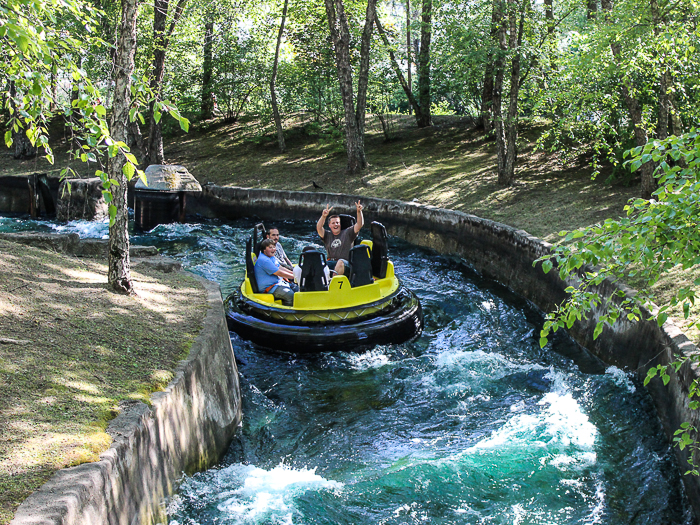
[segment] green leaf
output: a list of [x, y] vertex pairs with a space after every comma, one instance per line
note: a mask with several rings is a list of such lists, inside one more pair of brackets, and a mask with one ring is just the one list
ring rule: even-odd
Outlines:
[[17, 44], [22, 52], [26, 53], [30, 42], [28, 38], [25, 36], [21, 35], [17, 37]]
[[102, 105], [100, 104], [95, 107], [95, 109], [98, 115], [102, 117], [106, 116], [106, 108]]
[[134, 165], [131, 163], [127, 163], [123, 166], [122, 171], [129, 181], [134, 176], [135, 170]]
[[548, 338], [546, 337], [541, 337], [539, 341], [540, 347], [543, 348], [547, 345], [548, 341]]
[[546, 260], [542, 262], [542, 266], [543, 272], [546, 274], [550, 272], [548, 271], [551, 271], [553, 267], [553, 264], [551, 260]]
[[180, 125], [182, 129], [186, 132], [188, 132], [189, 128], [189, 123], [190, 123], [188, 119], [184, 117], [181, 117], [179, 120]]
[[110, 227], [114, 226], [117, 210], [116, 206], [112, 205], [114, 204], [109, 204], [109, 221]]
[[602, 332], [603, 331], [604, 323], [602, 322], [598, 322], [594, 331], [593, 338], [594, 340], [598, 338]]
[[658, 326], [661, 327], [665, 323], [668, 318], [668, 314], [664, 312], [662, 312], [658, 314], [657, 319]]
[[154, 120], [157, 124], [161, 120], [162, 114], [158, 111], [154, 111], [153, 118], [154, 116]]
[[8, 148], [12, 145], [13, 141], [12, 134], [12, 130], [7, 130], [4, 135], [4, 139], [5, 143]]
[[652, 379], [657, 375], [658, 371], [657, 367], [652, 367], [647, 373], [647, 375], [644, 381], [644, 386], [647, 386], [651, 379]]

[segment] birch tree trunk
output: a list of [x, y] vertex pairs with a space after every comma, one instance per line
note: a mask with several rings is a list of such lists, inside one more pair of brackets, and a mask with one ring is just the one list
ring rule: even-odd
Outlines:
[[214, 27], [213, 14], [209, 11], [206, 16], [203, 52], [202, 81], [202, 94], [200, 114], [203, 120], [207, 120], [214, 117], [214, 105], [212, 80], [213, 72], [213, 29]]
[[270, 83], [271, 100], [275, 124], [277, 132], [278, 141], [280, 152], [284, 153], [286, 151], [286, 147], [282, 125], [275, 89], [275, 85], [278, 67], [279, 55], [288, 7], [288, 0], [284, 0], [283, 12], [277, 39], [276, 47], [272, 71]]
[[[366, 94], [368, 67], [360, 66], [360, 77], [358, 81], [358, 98], [363, 97], [363, 104], [358, 104], [357, 113], [355, 107], [352, 76], [352, 67], [350, 61], [350, 34], [346, 15], [343, 0], [324, 0], [332, 40], [334, 47], [341, 97], [343, 104], [345, 119], [346, 148], [348, 160], [346, 171], [352, 175], [367, 166], [364, 150], [364, 137], [359, 134], [364, 132], [364, 115], [366, 111]], [[367, 45], [362, 44], [361, 55], [361, 64], [370, 58], [362, 53], [369, 54], [369, 39], [374, 16], [366, 20], [363, 35], [363, 41], [367, 32]], [[368, 0], [367, 16], [374, 13], [376, 0]], [[358, 122], [358, 117], [361, 113], [363, 122]]]
[[355, 118], [357, 122], [358, 136], [359, 137], [362, 167], [366, 167], [367, 163], [365, 155], [364, 141], [365, 133], [365, 120], [367, 105], [367, 95], [369, 71], [370, 53], [371, 38], [372, 30], [376, 13], [376, 0], [368, 0], [366, 11], [365, 23], [361, 39], [360, 60], [358, 76], [358, 86], [356, 110]]
[[[181, 15], [187, 0], [179, 0], [174, 13], [170, 14], [172, 20], [166, 33], [166, 23], [169, 16], [169, 6], [170, 0], [154, 0], [154, 51], [152, 75], [150, 85], [157, 101], [161, 100], [163, 78], [164, 77], [166, 52], [173, 31]], [[151, 104], [147, 160], [146, 165], [164, 163], [163, 139], [162, 134], [162, 120], [155, 121], [155, 103]]]
[[[412, 71], [411, 48], [411, 28], [410, 30], [411, 21], [410, 0], [406, 0], [406, 45], [407, 67], [407, 78], [408, 90], [411, 91], [412, 89]], [[409, 114], [413, 113], [412, 112], [412, 106], [413, 105], [409, 104]]]
[[488, 133], [493, 129], [493, 106], [494, 84], [494, 44], [497, 39], [498, 24], [496, 2], [492, 8], [492, 17], [490, 29], [490, 36], [485, 67], [482, 93], [481, 116], [480, 121], [485, 132]]
[[431, 125], [431, 105], [430, 82], [430, 51], [432, 20], [432, 0], [423, 0], [422, 6], [421, 25], [421, 37], [420, 52], [418, 58], [419, 82], [418, 80], [419, 100], [419, 104], [421, 108], [421, 118], [418, 122], [418, 127], [427, 127]]
[[493, 91], [493, 110], [494, 128], [497, 151], [497, 172], [499, 181], [504, 177], [506, 160], [506, 145], [505, 132], [502, 111], [502, 97], [505, 63], [505, 59], [507, 51], [506, 26], [505, 15], [505, 0], [494, 0], [494, 9], [496, 9], [496, 17], [498, 21], [496, 58], [494, 64], [495, 73]]
[[[515, 16], [515, 11], [513, 8], [509, 16], [510, 24], [510, 48], [513, 53], [511, 65], [511, 74], [508, 115], [506, 125], [506, 158], [503, 181], [499, 179], [499, 184], [503, 186], [508, 186], [512, 185], [515, 179], [515, 168], [517, 157], [518, 115], [518, 100], [520, 84], [521, 52], [525, 13], [527, 8], [526, 4], [527, 0], [522, 0], [519, 25], [516, 29]], [[510, 3], [515, 4], [515, 0]]]
[[[121, 26], [115, 56], [114, 78], [115, 86], [110, 127], [112, 139], [126, 143], [128, 137], [128, 126], [131, 97], [131, 76], [134, 70], [134, 58], [136, 42], [136, 20], [139, 0], [122, 0]], [[129, 294], [134, 292], [130, 272], [127, 196], [127, 179], [123, 171], [126, 160], [122, 154], [109, 158], [108, 165], [109, 178], [117, 181], [118, 185], [111, 188], [113, 199], [112, 203], [116, 208], [116, 216], [109, 229], [108, 282], [111, 288], [117, 292]]]

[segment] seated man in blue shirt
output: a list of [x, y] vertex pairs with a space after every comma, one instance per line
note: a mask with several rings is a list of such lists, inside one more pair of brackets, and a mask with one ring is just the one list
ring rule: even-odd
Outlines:
[[280, 266], [279, 262], [275, 256], [276, 245], [272, 239], [265, 239], [260, 243], [261, 251], [256, 262], [254, 269], [256, 280], [261, 293], [272, 293], [275, 298], [281, 300], [283, 305], [288, 306], [293, 306], [293, 300], [294, 292], [283, 278], [285, 278], [293, 280], [294, 277], [292, 272]]

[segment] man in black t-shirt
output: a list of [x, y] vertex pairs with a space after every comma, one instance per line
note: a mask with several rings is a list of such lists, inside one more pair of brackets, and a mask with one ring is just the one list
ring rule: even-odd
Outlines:
[[340, 223], [340, 217], [337, 215], [329, 216], [328, 223], [330, 231], [325, 230], [324, 225], [332, 207], [327, 206], [322, 212], [322, 215], [317, 223], [317, 233], [322, 238], [328, 254], [328, 267], [340, 275], [344, 274], [348, 265], [349, 253], [354, 241], [364, 224], [364, 220], [362, 211], [363, 207], [359, 200], [355, 203], [357, 212], [357, 221], [354, 226], [341, 230]]

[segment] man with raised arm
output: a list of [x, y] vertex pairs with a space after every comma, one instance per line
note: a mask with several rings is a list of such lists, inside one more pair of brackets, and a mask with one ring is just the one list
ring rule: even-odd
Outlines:
[[327, 259], [328, 267], [340, 275], [349, 274], [349, 251], [353, 246], [353, 242], [359, 233], [364, 224], [364, 220], [362, 211], [363, 207], [359, 200], [355, 203], [357, 212], [357, 222], [351, 227], [341, 230], [340, 223], [340, 217], [337, 215], [330, 216], [328, 220], [330, 231], [325, 230], [324, 226], [326, 219], [329, 215], [332, 208], [327, 205], [317, 223], [317, 233], [323, 240], [327, 253]]

